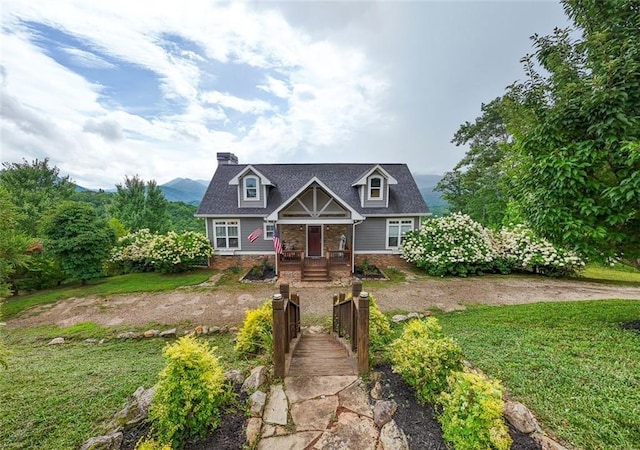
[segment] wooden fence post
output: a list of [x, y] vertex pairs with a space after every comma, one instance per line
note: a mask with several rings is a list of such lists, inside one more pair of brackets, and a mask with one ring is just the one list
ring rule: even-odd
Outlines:
[[272, 302], [273, 316], [273, 327], [274, 349], [274, 374], [276, 378], [284, 378], [285, 374], [285, 329], [284, 302], [281, 294], [274, 294]]
[[367, 292], [361, 292], [359, 298], [357, 333], [358, 338], [357, 347], [358, 369], [358, 373], [361, 374], [367, 373], [369, 369], [369, 296]]
[[283, 283], [281, 284], [280, 285], [280, 293], [284, 299], [289, 299], [290, 297], [290, 291], [289, 284], [287, 283]]
[[353, 282], [352, 289], [352, 297], [354, 301], [355, 302], [359, 296], [362, 290], [362, 282], [359, 280], [357, 280]]

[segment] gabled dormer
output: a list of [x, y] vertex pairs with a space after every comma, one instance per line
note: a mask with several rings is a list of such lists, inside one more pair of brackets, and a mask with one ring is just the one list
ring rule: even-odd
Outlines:
[[388, 207], [389, 197], [389, 186], [398, 184], [397, 180], [392, 176], [383, 168], [379, 165], [375, 165], [351, 185], [358, 189], [361, 205], [361, 207]]
[[233, 178], [229, 181], [229, 185], [235, 185], [239, 188], [237, 190], [238, 208], [265, 208], [267, 205], [268, 190], [270, 186], [274, 186], [274, 184], [256, 169], [249, 164]]

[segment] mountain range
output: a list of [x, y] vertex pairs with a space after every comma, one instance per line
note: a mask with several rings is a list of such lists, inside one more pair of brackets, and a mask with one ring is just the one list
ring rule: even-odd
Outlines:
[[[168, 201], [174, 202], [178, 201], [194, 205], [198, 205], [202, 199], [209, 183], [209, 180], [195, 180], [187, 178], [176, 178], [159, 186]], [[442, 199], [440, 194], [433, 190], [442, 177], [441, 175], [435, 175], [413, 174], [414, 178], [419, 188], [421, 193], [431, 212], [435, 215], [440, 215], [448, 210], [448, 204]], [[79, 191], [88, 190], [80, 186], [75, 187]], [[109, 189], [105, 192], [115, 192], [115, 189]]]

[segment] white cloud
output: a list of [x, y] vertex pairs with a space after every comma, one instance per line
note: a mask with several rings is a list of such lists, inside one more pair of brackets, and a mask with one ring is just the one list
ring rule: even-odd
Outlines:
[[75, 48], [67, 47], [62, 49], [66, 53], [70, 56], [73, 61], [78, 65], [90, 68], [109, 69], [115, 68], [116, 66], [110, 63], [96, 54], [79, 49]]
[[273, 110], [273, 106], [265, 101], [259, 100], [249, 100], [240, 98], [229, 94], [216, 91], [209, 91], [201, 94], [201, 99], [208, 104], [216, 104], [226, 108], [232, 109], [242, 113], [246, 113], [257, 114]]

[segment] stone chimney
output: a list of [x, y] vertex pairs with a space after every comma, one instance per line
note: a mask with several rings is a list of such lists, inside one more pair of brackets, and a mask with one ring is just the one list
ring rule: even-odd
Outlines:
[[217, 156], [218, 165], [237, 165], [238, 163], [238, 158], [235, 154], [228, 152], [219, 152], [218, 151]]

